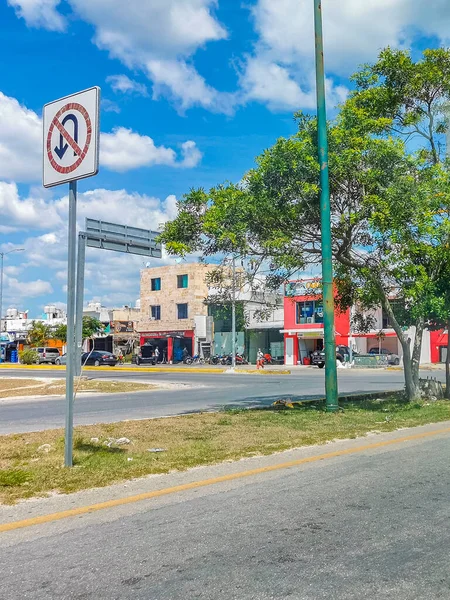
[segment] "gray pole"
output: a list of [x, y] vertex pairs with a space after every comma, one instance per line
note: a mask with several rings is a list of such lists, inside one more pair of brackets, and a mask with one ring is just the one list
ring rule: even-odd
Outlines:
[[236, 299], [236, 272], [235, 257], [233, 254], [232, 265], [232, 369], [234, 369], [236, 365], [236, 305], [235, 307]]
[[71, 181], [69, 184], [69, 215], [68, 238], [68, 278], [67, 301], [67, 356], [66, 379], [66, 406], [65, 429], [65, 466], [70, 468], [73, 464], [73, 403], [75, 359], [75, 325], [74, 321], [75, 313], [75, 288], [76, 266], [76, 211], [77, 181]]
[[84, 292], [85, 263], [86, 235], [84, 232], [80, 232], [78, 236], [77, 278], [76, 283], [76, 305], [75, 328], [75, 342], [76, 354], [75, 373], [78, 377], [81, 373], [81, 358], [83, 341], [82, 336], [83, 310]]

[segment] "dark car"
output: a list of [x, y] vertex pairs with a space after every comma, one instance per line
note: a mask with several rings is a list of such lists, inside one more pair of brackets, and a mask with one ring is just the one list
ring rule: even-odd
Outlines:
[[149, 344], [145, 344], [141, 346], [139, 354], [136, 357], [135, 361], [137, 365], [142, 364], [149, 364], [156, 365], [156, 359], [154, 351], [154, 346]]
[[368, 354], [373, 355], [383, 355], [387, 357], [387, 360], [388, 364], [398, 366], [400, 363], [400, 357], [396, 354], [392, 352], [385, 348], [373, 347], [368, 351]]
[[[342, 363], [347, 362], [350, 358], [350, 350], [348, 346], [340, 345], [336, 345], [336, 360]], [[325, 350], [318, 350], [313, 352], [311, 356], [311, 364], [319, 367], [320, 368], [324, 368], [325, 364]]]
[[95, 351], [95, 350], [90, 353], [83, 353], [82, 358], [82, 365], [88, 365], [99, 366], [103, 365], [114, 366], [118, 363], [118, 358], [113, 354], [109, 352], [105, 351]]

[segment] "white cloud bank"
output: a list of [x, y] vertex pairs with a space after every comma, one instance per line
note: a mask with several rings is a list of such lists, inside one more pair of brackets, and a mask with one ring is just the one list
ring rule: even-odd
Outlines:
[[[0, 92], [0, 178], [21, 183], [40, 182], [42, 170], [42, 120], [36, 113], [23, 106], [14, 98], [9, 97]], [[101, 134], [100, 148], [101, 152], [101, 165], [113, 171], [122, 172], [145, 166], [164, 165], [174, 167], [191, 168], [197, 166], [202, 158], [202, 154], [193, 141], [189, 140], [181, 144], [182, 160], [178, 159], [176, 150], [156, 145], [151, 137], [137, 133], [122, 127], [118, 127], [110, 133]]]

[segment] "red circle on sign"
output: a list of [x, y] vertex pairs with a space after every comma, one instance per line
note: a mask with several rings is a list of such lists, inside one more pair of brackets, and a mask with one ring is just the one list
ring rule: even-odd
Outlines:
[[[88, 113], [84, 107], [78, 103], [68, 103], [59, 110], [54, 117], [50, 125], [47, 137], [47, 153], [48, 159], [53, 168], [59, 173], [65, 174], [70, 173], [80, 166], [86, 155], [89, 149], [92, 133], [91, 121]], [[63, 127], [59, 120], [62, 115], [69, 110], [76, 110], [85, 118], [87, 135], [85, 143], [76, 161], [71, 166], [64, 167], [58, 164], [53, 156], [51, 140], [54, 128], [59, 129]], [[65, 140], [72, 146], [69, 140]], [[75, 144], [75, 139], [71, 141]]]

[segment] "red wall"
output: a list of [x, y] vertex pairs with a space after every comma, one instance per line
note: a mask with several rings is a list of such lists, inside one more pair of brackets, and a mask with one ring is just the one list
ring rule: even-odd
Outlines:
[[[284, 329], [312, 329], [322, 328], [324, 324], [296, 324], [296, 302], [300, 302], [308, 300], [316, 300], [320, 298], [309, 295], [307, 296], [284, 297]], [[349, 309], [343, 313], [335, 311], [335, 326], [336, 332], [341, 335], [336, 335], [336, 343], [348, 345], [348, 338], [350, 330], [350, 309]]]
[[447, 346], [448, 334], [443, 332], [445, 330], [440, 330], [438, 331], [430, 331], [430, 338], [431, 352], [430, 350], [431, 358], [431, 363], [440, 363], [440, 346]]

